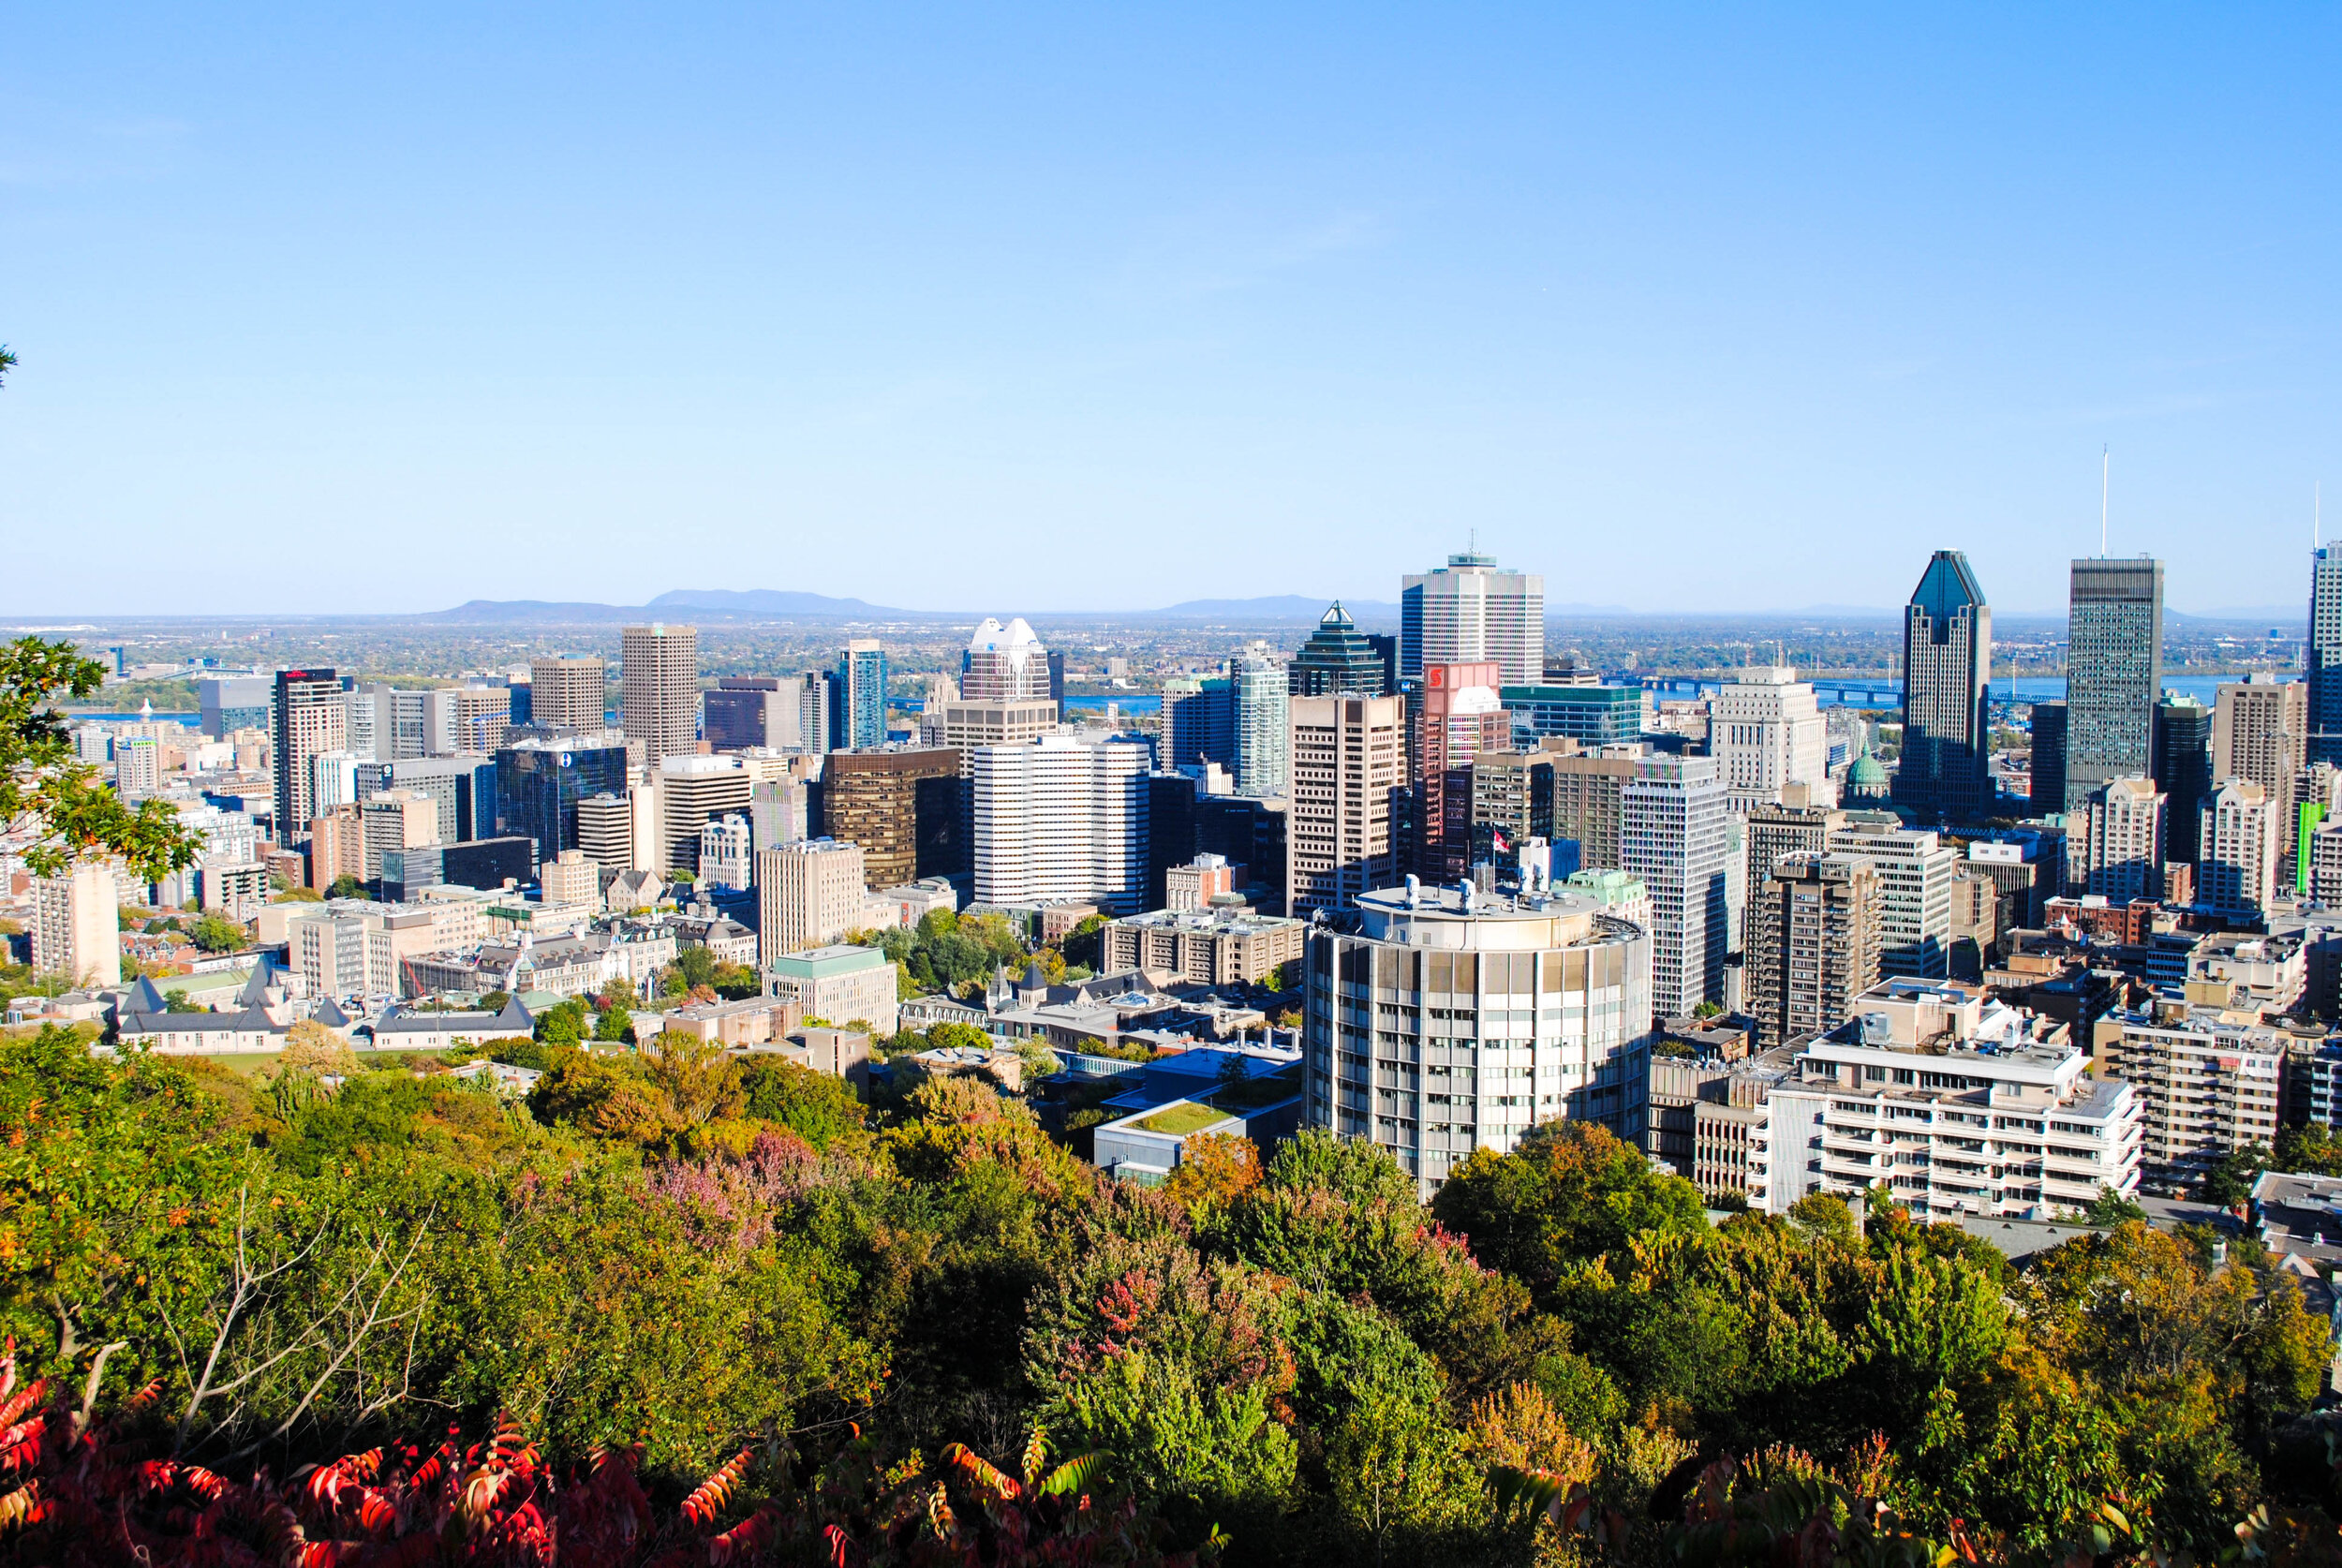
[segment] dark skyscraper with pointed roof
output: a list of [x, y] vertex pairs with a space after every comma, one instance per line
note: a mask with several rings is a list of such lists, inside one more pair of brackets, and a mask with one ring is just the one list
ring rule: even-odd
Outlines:
[[1372, 638], [1363, 633], [1338, 600], [1323, 615], [1316, 630], [1304, 643], [1287, 668], [1292, 696], [1323, 697], [1347, 692], [1364, 696], [1382, 696], [1393, 693], [1392, 643], [1389, 638]]
[[1905, 611], [1904, 730], [1900, 764], [1892, 782], [1893, 800], [1928, 821], [1974, 821], [1989, 814], [1994, 798], [1989, 774], [1988, 686], [1992, 654], [1991, 612], [1963, 551], [1935, 551]]

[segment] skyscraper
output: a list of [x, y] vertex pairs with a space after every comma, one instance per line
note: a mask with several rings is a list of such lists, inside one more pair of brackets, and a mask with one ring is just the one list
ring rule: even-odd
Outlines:
[[1963, 551], [1940, 550], [1934, 553], [1906, 609], [1904, 643], [1905, 693], [1902, 758], [1892, 786], [1895, 800], [1927, 821], [1972, 821], [1988, 814], [1994, 797], [1988, 771], [1989, 747], [1988, 688], [1992, 656], [1992, 612]]
[[1398, 696], [1291, 698], [1290, 792], [1286, 869], [1287, 912], [1299, 917], [1353, 907], [1363, 893], [1396, 885], [1399, 880], [1394, 808], [1405, 778], [1404, 703]]
[[1498, 685], [1534, 685], [1543, 673], [1544, 607], [1542, 576], [1499, 568], [1491, 555], [1465, 552], [1448, 556], [1445, 566], [1403, 578], [1399, 675], [1403, 679], [1417, 678], [1432, 665], [1494, 661], [1501, 671]]
[[837, 839], [822, 838], [756, 851], [755, 880], [760, 913], [760, 959], [767, 964], [780, 955], [826, 945], [861, 922], [867, 893], [864, 851], [857, 845]]
[[973, 865], [976, 900], [986, 903], [1020, 903], [1047, 899], [1083, 899], [1113, 914], [1136, 913], [1147, 882], [1149, 747], [1137, 742], [1115, 739], [1093, 743], [1072, 734], [1049, 734], [1022, 745], [981, 747], [975, 749], [972, 783]]
[[628, 758], [625, 747], [603, 732], [606, 740], [531, 738], [499, 749], [496, 756], [496, 797], [500, 832], [532, 837], [540, 865], [551, 863], [565, 850], [582, 849], [614, 871], [630, 868], [632, 841], [621, 855], [606, 840], [588, 843], [581, 831], [580, 804], [604, 792], [617, 797], [613, 807], [622, 821], [628, 787]]
[[1382, 649], [1361, 630], [1338, 600], [1326, 611], [1318, 626], [1287, 667], [1290, 693], [1295, 696], [1327, 696], [1346, 691], [1365, 696], [1389, 695], [1394, 688], [1394, 674]]
[[857, 639], [850, 641], [841, 658], [832, 687], [831, 747], [837, 750], [850, 750], [884, 745], [887, 739], [886, 710], [887, 660], [882, 644], [874, 640]]
[[1858, 854], [1869, 858], [1881, 875], [1880, 973], [1888, 977], [1948, 978], [1952, 929], [1952, 881], [1964, 861], [1960, 850], [1941, 842], [1934, 831], [1906, 828], [1891, 811], [1849, 810], [1830, 830], [1825, 840], [1829, 852]]
[[37, 974], [60, 976], [76, 986], [113, 986], [122, 984], [118, 887], [112, 865], [85, 860], [69, 867], [60, 876], [35, 880], [31, 941], [33, 968]]
[[1013, 617], [1004, 627], [997, 618], [987, 617], [979, 625], [962, 657], [959, 697], [970, 702], [1006, 702], [1029, 699], [1051, 700], [1050, 667], [1047, 653], [1023, 617]]
[[1164, 682], [1163, 700], [1167, 752], [1164, 764], [1171, 767], [1198, 766], [1211, 762], [1233, 768], [1237, 746], [1234, 682], [1223, 677], [1173, 676]]
[[536, 658], [531, 660], [530, 724], [551, 730], [600, 730], [606, 725], [606, 673], [603, 659], [597, 656]]
[[622, 725], [628, 741], [641, 746], [644, 764], [654, 775], [666, 756], [692, 754], [696, 747], [698, 711], [696, 628], [658, 625], [625, 628], [622, 634]]
[[2148, 777], [2114, 779], [2094, 792], [2089, 802], [2083, 866], [2087, 892], [2116, 903], [2160, 898], [2166, 852], [2166, 797]]
[[2218, 782], [2239, 777], [2260, 785], [2279, 821], [2281, 862], [2290, 859], [2285, 851], [2293, 819], [2293, 789], [2296, 776], [2305, 763], [2308, 726], [2305, 685], [2261, 673], [2242, 682], [2224, 682], [2217, 686], [2212, 735], [2212, 777]]
[[799, 709], [796, 683], [771, 676], [726, 676], [704, 694], [702, 736], [716, 752], [752, 748], [797, 749], [793, 741], [798, 730]]
[[2342, 545], [2318, 548], [2313, 556], [2313, 579], [2305, 651], [2310, 759], [2342, 765]]
[[2254, 916], [2264, 911], [2275, 893], [2280, 828], [2275, 806], [2260, 785], [2239, 779], [2223, 780], [2202, 811], [2201, 851], [2196, 872], [2196, 896], [2199, 907], [2232, 915]]
[[666, 757], [657, 771], [660, 853], [653, 867], [662, 872], [697, 869], [702, 828], [709, 821], [732, 813], [747, 813], [753, 777], [735, 756], [685, 754]]
[[1436, 663], [1426, 668], [1417, 726], [1413, 787], [1417, 842], [1414, 847], [1414, 868], [1429, 880], [1448, 881], [1466, 874], [1471, 838], [1472, 766], [1477, 756], [1509, 749], [1512, 725], [1497, 693], [1498, 666], [1490, 660], [1467, 663]]
[[1289, 782], [1289, 679], [1285, 666], [1263, 642], [1253, 642], [1232, 660], [1231, 672], [1237, 758], [1236, 785], [1238, 793], [1265, 797], [1284, 795]]
[[1713, 698], [1709, 749], [1718, 762], [1731, 811], [1743, 815], [1760, 805], [1779, 804], [1785, 788], [1795, 783], [1816, 792], [1829, 791], [1825, 728], [1812, 684], [1797, 681], [1795, 669], [1774, 666], [1742, 669]]
[[[2165, 827], [2167, 862], [2191, 865], [2201, 857], [2201, 814], [2214, 785], [2210, 754], [2213, 711], [2188, 696], [2168, 696], [2157, 704], [2155, 731], [2155, 783], [2166, 794]], [[2037, 741], [2036, 781], [2040, 780]]]
[[949, 747], [887, 747], [869, 751], [834, 751], [826, 760], [822, 784], [823, 831], [860, 846], [865, 853], [865, 875], [874, 888], [899, 886], [918, 878], [953, 875], [968, 869], [963, 826], [962, 757]]
[[2144, 556], [2131, 559], [2090, 558], [2072, 561], [2067, 690], [2066, 811], [2082, 813], [2091, 794], [2112, 779], [2150, 774], [2153, 763], [2152, 732], [2155, 706], [2160, 693], [2163, 563]]
[[[2068, 725], [2068, 705], [2062, 701], [2037, 701], [2030, 705], [2028, 719], [2029, 755], [2029, 814], [2038, 817], [2063, 813], [2066, 806], [2066, 754]], [[2209, 720], [2207, 710], [2202, 743], [2208, 747]]]
[[1727, 811], [1724, 788], [1712, 758], [1656, 755], [1640, 759], [1623, 788], [1623, 869], [1639, 878], [1651, 895], [1653, 916], [1653, 1006], [1656, 1016], [1687, 1014], [1701, 1002], [1720, 998], [1728, 935]]
[[274, 830], [279, 843], [291, 847], [304, 837], [308, 822], [318, 814], [313, 806], [311, 759], [320, 754], [347, 749], [347, 717], [344, 689], [334, 670], [285, 670], [276, 674], [271, 708], [271, 746], [274, 778]]

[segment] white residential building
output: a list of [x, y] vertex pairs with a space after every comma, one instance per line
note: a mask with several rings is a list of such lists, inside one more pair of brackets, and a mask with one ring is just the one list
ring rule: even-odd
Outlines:
[[2201, 812], [2201, 856], [2195, 874], [2197, 905], [2227, 914], [2253, 915], [2265, 910], [2275, 895], [2281, 835], [2277, 807], [2261, 785], [2232, 777], [2222, 783]]
[[1639, 759], [1623, 790], [1622, 868], [1641, 881], [1649, 895], [1652, 918], [1652, 1004], [1657, 1016], [1688, 1013], [1702, 1001], [1720, 998], [1730, 926], [1727, 795], [1713, 758], [1653, 755]]
[[1943, 844], [1934, 831], [1906, 829], [1891, 812], [1856, 810], [1830, 826], [1824, 842], [1827, 852], [1867, 856], [1880, 872], [1882, 888], [1879, 964], [1882, 976], [1941, 979], [1948, 975], [1953, 917], [1952, 882], [1963, 862], [1961, 850]]
[[1289, 677], [1285, 663], [1265, 643], [1254, 641], [1231, 662], [1231, 674], [1237, 752], [1236, 781], [1238, 793], [1262, 797], [1284, 797], [1289, 786]]
[[1750, 1202], [1771, 1211], [1817, 1188], [1850, 1192], [1884, 1183], [1921, 1221], [1956, 1220], [1964, 1215], [2039, 1217], [2089, 1204], [2104, 1187], [2127, 1195], [2138, 1187], [2142, 1134], [2140, 1102], [2128, 1082], [2092, 1075], [2089, 1054], [2066, 1038], [2065, 1029], [1987, 998], [1981, 988], [1947, 982], [1888, 980], [1857, 999], [1854, 1018], [1799, 1055], [1792, 1096], [1776, 1087], [1770, 1117], [1749, 1155]]
[[118, 885], [114, 867], [101, 863], [82, 862], [60, 876], [36, 880], [31, 940], [33, 968], [37, 973], [64, 976], [76, 986], [114, 986], [122, 983]]
[[1146, 883], [1149, 834], [1146, 791], [1151, 753], [1143, 743], [1051, 733], [1025, 745], [976, 747], [971, 772], [975, 900], [992, 904], [1027, 904], [1054, 899], [1088, 900], [1111, 914], [1136, 913]]
[[2165, 844], [2167, 798], [2148, 777], [2133, 777], [2111, 780], [2089, 796], [2084, 859], [2087, 892], [2115, 903], [2161, 898]]
[[1798, 681], [1796, 669], [1780, 666], [1745, 667], [1712, 698], [1709, 746], [1726, 787], [1728, 809], [1741, 816], [1758, 806], [1780, 804], [1789, 784], [1806, 785], [1809, 803], [1825, 803], [1835, 792], [1828, 775], [1828, 746], [1824, 724], [1811, 683]]

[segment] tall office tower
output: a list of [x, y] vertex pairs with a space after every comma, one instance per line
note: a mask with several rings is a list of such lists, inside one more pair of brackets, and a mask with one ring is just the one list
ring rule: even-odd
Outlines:
[[512, 689], [500, 686], [452, 686], [433, 688], [423, 693], [425, 726], [424, 756], [445, 756], [459, 753], [487, 754], [502, 744], [512, 722]]
[[600, 867], [614, 874], [638, 868], [635, 846], [636, 809], [623, 778], [623, 751], [619, 751], [622, 779], [615, 790], [602, 791], [573, 803], [576, 848]]
[[660, 871], [697, 870], [701, 830], [709, 821], [748, 810], [753, 776], [733, 756], [677, 755], [664, 758], [657, 773], [661, 855], [653, 867]]
[[1768, 1047], [1821, 1034], [1846, 1022], [1856, 998], [1877, 981], [1884, 891], [1876, 867], [1862, 855], [1798, 853], [1785, 856], [1757, 885], [1747, 913], [1745, 958], [1748, 979], [1747, 1008], [1758, 1020], [1761, 1045]]
[[1477, 662], [1431, 664], [1424, 670], [1422, 703], [1416, 720], [1412, 789], [1416, 841], [1413, 848], [1413, 867], [1427, 880], [1447, 882], [1464, 875], [1468, 868], [1471, 836], [1471, 765], [1480, 754], [1510, 749], [1512, 722], [1498, 695], [1499, 667], [1490, 660]]
[[119, 887], [111, 865], [82, 861], [57, 877], [37, 879], [34, 883], [34, 916], [31, 938], [33, 969], [38, 974], [62, 976], [77, 987], [118, 986], [122, 980], [119, 924]]
[[2112, 779], [2090, 796], [2083, 867], [2088, 894], [2102, 895], [2113, 903], [2160, 899], [2166, 853], [2166, 797], [2148, 777]]
[[1394, 685], [1385, 652], [1358, 628], [1338, 600], [1326, 611], [1317, 627], [1286, 667], [1291, 696], [1328, 696], [1345, 692], [1365, 696], [1389, 695]]
[[311, 796], [311, 758], [322, 753], [347, 750], [347, 697], [334, 670], [284, 670], [275, 676], [271, 716], [271, 758], [274, 779], [274, 831], [278, 842], [290, 847], [317, 813]]
[[962, 758], [949, 747], [890, 747], [872, 751], [835, 751], [826, 759], [823, 775], [822, 830], [832, 836], [859, 845], [864, 850], [866, 878], [873, 888], [900, 886], [919, 878], [955, 875], [968, 870], [967, 842], [963, 836]]
[[1163, 683], [1164, 766], [1178, 768], [1201, 767], [1208, 762], [1232, 768], [1236, 762], [1236, 683], [1231, 680], [1174, 674]]
[[1497, 568], [1494, 556], [1467, 553], [1449, 555], [1445, 567], [1403, 578], [1399, 673], [1401, 679], [1418, 677], [1434, 665], [1491, 661], [1499, 665], [1499, 685], [1532, 685], [1542, 674], [1545, 629], [1542, 576]]
[[800, 722], [799, 699], [795, 682], [771, 676], [722, 676], [703, 697], [702, 736], [717, 753], [759, 747], [778, 750], [794, 749]]
[[126, 802], [137, 802], [160, 792], [162, 785], [160, 743], [152, 737], [140, 736], [122, 739], [113, 743], [115, 791]]
[[1455, 888], [1386, 889], [1364, 895], [1356, 936], [1329, 928], [1311, 932], [1305, 954], [1304, 1117], [1309, 1124], [1388, 1148], [1428, 1198], [1475, 1148], [1510, 1152], [1534, 1124], [1560, 1117], [1598, 1121], [1630, 1144], [1645, 1132], [1652, 1005], [1648, 935], [1579, 894], [1562, 894], [1525, 902]]
[[867, 892], [864, 851], [852, 842], [821, 838], [757, 851], [755, 879], [759, 913], [759, 954], [762, 962], [833, 943], [849, 929], [860, 925]]
[[1289, 785], [1289, 678], [1284, 665], [1263, 642], [1254, 641], [1232, 661], [1231, 677], [1236, 735], [1236, 789], [1238, 793], [1258, 797], [1282, 797]]
[[1989, 774], [1989, 685], [1992, 657], [1992, 617], [1985, 597], [1963, 552], [1939, 549], [1934, 555], [1906, 609], [1904, 641], [1905, 692], [1902, 757], [1892, 783], [1893, 799], [1926, 821], [1969, 821], [1989, 816], [1994, 796]]
[[430, 688], [397, 687], [378, 683], [348, 695], [359, 703], [372, 725], [372, 750], [362, 753], [379, 761], [417, 758], [429, 754], [432, 723]]
[[1149, 825], [1146, 813], [1151, 753], [1144, 743], [1123, 740], [1090, 741], [1070, 734], [1049, 734], [1022, 745], [977, 747], [972, 776], [972, 856], [976, 901], [986, 903], [1024, 903], [1047, 899], [1082, 899], [1114, 914], [1136, 913], [1147, 883]]
[[1623, 869], [1639, 878], [1650, 894], [1653, 912], [1653, 1006], [1659, 1016], [1687, 1014], [1702, 1001], [1720, 999], [1730, 921], [1727, 895], [1727, 829], [1725, 791], [1713, 758], [1655, 755], [1638, 760], [1623, 790]]
[[376, 794], [361, 805], [360, 812], [363, 825], [365, 862], [364, 880], [372, 880], [381, 877], [385, 853], [439, 844], [437, 803], [422, 791], [392, 790]]
[[564, 850], [583, 849], [594, 861], [615, 872], [631, 867], [633, 856], [630, 835], [621, 851], [615, 851], [608, 839], [589, 844], [582, 834], [581, 803], [603, 794], [614, 795], [622, 809], [628, 788], [628, 754], [624, 744], [605, 732], [601, 745], [587, 737], [527, 739], [499, 749], [495, 758], [497, 819], [501, 833], [532, 838], [540, 865], [552, 862]]
[[2133, 559], [2092, 558], [2072, 561], [2067, 691], [2066, 810], [2079, 814], [2094, 791], [2114, 778], [2152, 774], [2152, 728], [2161, 678], [2163, 563], [2143, 556]]
[[351, 794], [330, 801], [324, 796], [326, 759], [317, 759], [319, 813], [344, 797], [362, 802], [377, 793], [395, 788], [412, 789], [430, 795], [438, 808], [437, 843], [452, 844], [497, 836], [502, 814], [498, 793], [497, 762], [485, 756], [463, 755], [358, 763], [353, 766]]
[[2068, 706], [2063, 701], [2032, 703], [2029, 712], [2030, 779], [2029, 816], [2061, 815], [2066, 809], [2066, 758], [2068, 729]]
[[1828, 852], [1860, 854], [1872, 860], [1882, 879], [1880, 970], [1883, 976], [1947, 979], [1952, 933], [1952, 882], [1963, 862], [1959, 849], [1941, 843], [1934, 832], [1905, 828], [1891, 811], [1851, 811], [1826, 836]]
[[2313, 581], [2305, 653], [2306, 674], [2310, 759], [2342, 765], [2342, 546], [2323, 546], [2313, 555]]
[[1404, 703], [1398, 696], [1291, 698], [1290, 806], [1287, 834], [1286, 881], [1287, 912], [1297, 917], [1351, 908], [1368, 892], [1395, 885], [1400, 878], [1395, 824], [1396, 798], [1404, 787]]
[[1065, 656], [1062, 651], [1052, 650], [1045, 654], [1048, 684], [1047, 696], [1061, 706], [1065, 700]]
[[758, 851], [801, 842], [814, 836], [817, 783], [802, 778], [760, 779], [751, 786], [749, 811], [752, 843]]
[[1024, 744], [1058, 729], [1059, 704], [1045, 697], [993, 700], [973, 700], [963, 698], [943, 703], [937, 736], [941, 744], [960, 753], [963, 777], [971, 775], [971, 753], [975, 747]]
[[621, 716], [623, 731], [629, 742], [639, 746], [643, 765], [655, 774], [666, 757], [693, 754], [696, 746], [699, 700], [696, 628], [658, 625], [627, 628], [622, 631]]
[[[1470, 764], [1471, 864], [1510, 862], [1529, 838], [1554, 839], [1554, 763], [1561, 749], [1482, 751]], [[1568, 870], [1556, 867], [1556, 876], [1565, 876]]]
[[531, 660], [531, 724], [553, 730], [600, 730], [606, 725], [606, 673], [603, 659], [596, 656], [538, 658]]
[[2281, 830], [2275, 806], [2259, 784], [2232, 777], [2222, 782], [2203, 808], [2201, 816], [2201, 853], [2195, 871], [2197, 906], [2228, 915], [2250, 917], [2263, 913], [2275, 896]]
[[2214, 712], [2189, 696], [2166, 696], [2157, 706], [2154, 780], [2165, 796], [2166, 862], [2193, 865], [2201, 856], [2201, 813], [2215, 783], [2210, 751], [2214, 722]]
[[1818, 856], [1828, 852], [1829, 834], [1845, 822], [1846, 813], [1823, 806], [1776, 804], [1760, 806], [1751, 810], [1745, 823], [1744, 853], [1747, 885], [1760, 895], [1781, 861], [1793, 853]]
[[962, 699], [976, 702], [1011, 702], [1022, 700], [1056, 700], [1051, 693], [1049, 657], [1024, 618], [1013, 617], [1004, 628], [998, 619], [987, 617], [979, 624], [962, 658], [959, 689]]
[[842, 656], [831, 687], [831, 747], [837, 750], [853, 750], [883, 745], [887, 742], [886, 692], [888, 667], [882, 645], [875, 640], [858, 639], [850, 641]]
[[1709, 751], [1716, 758], [1727, 794], [1727, 807], [1739, 815], [1781, 801], [1785, 788], [1804, 785], [1810, 793], [1829, 791], [1826, 728], [1811, 683], [1798, 681], [1793, 668], [1773, 666], [1743, 668], [1712, 699]]
[[2306, 760], [2307, 722], [2306, 683], [2280, 681], [2263, 673], [2240, 683], [2222, 683], [2217, 687], [2213, 723], [2212, 777], [2220, 781], [2238, 777], [2260, 785], [2283, 822], [2290, 819], [2294, 777]]
[[272, 682], [263, 675], [204, 678], [197, 682], [201, 733], [212, 740], [223, 740], [239, 729], [268, 729]]

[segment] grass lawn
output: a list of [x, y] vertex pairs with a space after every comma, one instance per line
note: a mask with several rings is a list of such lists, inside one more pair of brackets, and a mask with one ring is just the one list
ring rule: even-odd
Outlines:
[[1227, 1113], [1204, 1104], [1183, 1102], [1155, 1112], [1136, 1124], [1142, 1130], [1169, 1135], [1187, 1136], [1228, 1119]]

